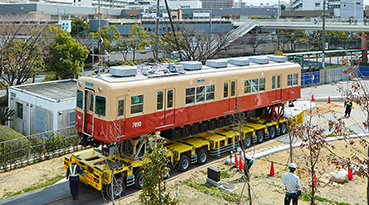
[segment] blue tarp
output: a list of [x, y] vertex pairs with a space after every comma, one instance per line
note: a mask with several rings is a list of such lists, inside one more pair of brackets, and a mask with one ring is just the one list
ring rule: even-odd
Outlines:
[[317, 72], [303, 73], [301, 75], [301, 86], [304, 86], [314, 84], [319, 84], [320, 82], [320, 73], [318, 70]]

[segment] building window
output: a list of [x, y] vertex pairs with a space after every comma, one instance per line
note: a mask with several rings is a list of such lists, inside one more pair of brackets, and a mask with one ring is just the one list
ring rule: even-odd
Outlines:
[[163, 109], [163, 91], [159, 91], [158, 93], [157, 91], [157, 110], [159, 110]]
[[143, 113], [143, 95], [138, 95], [136, 96], [132, 96], [131, 99], [131, 114], [142, 113]]
[[123, 116], [124, 114], [124, 99], [120, 99], [119, 101], [118, 99], [118, 116]]
[[96, 96], [96, 100], [95, 113], [99, 116], [105, 116], [106, 108], [106, 98], [101, 96]]
[[83, 92], [81, 90], [77, 90], [77, 107], [81, 109], [83, 109]]
[[214, 100], [215, 85], [207, 85], [206, 88], [206, 101]]
[[195, 101], [195, 89], [194, 87], [192, 88], [186, 88], [186, 97], [185, 101], [186, 99], [186, 104], [193, 104]]
[[173, 90], [168, 90], [167, 93], [167, 108], [172, 108], [173, 106]]
[[22, 119], [23, 119], [23, 104], [18, 102], [16, 103], [17, 109], [17, 118]]
[[69, 115], [69, 126], [71, 126], [75, 125], [75, 112], [70, 112]]

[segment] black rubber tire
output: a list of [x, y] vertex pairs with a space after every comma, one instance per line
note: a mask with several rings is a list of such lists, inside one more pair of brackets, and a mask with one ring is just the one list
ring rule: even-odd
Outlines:
[[[113, 178], [112, 182], [113, 184], [113, 189], [114, 189], [113, 193], [114, 199], [118, 199], [118, 198], [122, 197], [125, 192], [125, 186], [124, 179], [121, 177], [117, 177], [119, 178]], [[106, 196], [111, 196], [112, 193], [111, 188], [112, 188], [110, 184], [108, 185], [106, 185], [106, 190], [105, 188], [106, 194], [105, 192]]]
[[184, 172], [188, 170], [191, 163], [191, 161], [189, 157], [185, 155], [181, 156], [181, 158], [179, 162], [179, 170], [182, 172]]
[[247, 133], [245, 136], [245, 140], [244, 138], [243, 142], [246, 147], [246, 148], [250, 147], [252, 143], [252, 139], [251, 136], [250, 137]]
[[257, 138], [258, 143], [262, 143], [264, 140], [264, 132], [263, 132], [259, 130], [259, 131], [256, 132]]
[[197, 164], [202, 165], [206, 163], [208, 158], [208, 154], [206, 150], [202, 148], [198, 150], [197, 155]]
[[140, 170], [136, 170], [134, 176], [135, 174], [135, 187], [139, 189], [142, 189], [143, 185], [143, 180], [142, 180], [143, 178], [141, 173]]
[[273, 139], [274, 138], [276, 137], [276, 131], [275, 127], [270, 127], [268, 128], [269, 134], [269, 138]]
[[281, 122], [280, 127], [281, 133], [280, 131], [281, 135], [288, 133], [287, 132], [287, 128], [286, 123], [282, 123]]

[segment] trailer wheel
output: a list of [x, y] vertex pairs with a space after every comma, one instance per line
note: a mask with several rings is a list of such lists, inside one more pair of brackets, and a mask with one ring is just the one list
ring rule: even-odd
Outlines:
[[246, 133], [245, 138], [246, 139], [242, 140], [242, 142], [246, 147], [246, 148], [250, 147], [252, 142], [251, 137], [247, 134]]
[[281, 131], [281, 135], [288, 133], [287, 132], [287, 128], [286, 123], [281, 123], [280, 126]]
[[190, 165], [190, 158], [188, 156], [184, 155], [183, 155], [180, 160], [179, 163], [179, 170], [183, 172], [188, 170]]
[[259, 131], [256, 132], [258, 143], [262, 143], [264, 140], [264, 133], [263, 132], [259, 130]]
[[202, 148], [200, 149], [199, 150], [197, 154], [197, 163], [200, 165], [202, 165], [206, 163], [208, 158], [208, 154], [207, 151]]
[[137, 170], [135, 173], [135, 184], [136, 188], [141, 189], [142, 189], [143, 185], [144, 185], [143, 180], [142, 174], [141, 174], [140, 170]]
[[276, 134], [276, 132], [275, 127], [269, 127], [268, 132], [269, 130], [269, 136], [271, 139], [275, 138]]
[[[107, 196], [111, 196], [113, 194], [114, 199], [120, 198], [125, 192], [125, 186], [124, 179], [122, 177], [114, 178], [113, 176], [112, 184], [113, 182], [113, 186], [112, 188], [111, 184], [106, 185], [106, 194]], [[112, 191], [113, 188], [113, 193]]]

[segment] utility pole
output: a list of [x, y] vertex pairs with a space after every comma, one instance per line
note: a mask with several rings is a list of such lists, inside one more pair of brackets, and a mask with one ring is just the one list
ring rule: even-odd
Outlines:
[[[166, 7], [166, 8], [170, 22], [173, 34], [176, 44], [176, 46], [178, 51], [179, 57], [181, 61], [183, 60], [182, 57], [181, 51], [179, 45], [178, 40], [177, 38], [175, 29], [173, 23], [169, 7], [167, 1], [168, 0], [164, 0]], [[210, 34], [211, 36], [211, 33]]]
[[322, 32], [322, 68], [325, 68], [325, 14], [326, 0], [323, 0], [323, 5], [322, 20], [323, 20], [322, 27], [323, 25]]
[[158, 61], [159, 57], [158, 58], [159, 52], [159, 10], [160, 12], [159, 5], [159, 0], [157, 0], [156, 15], [156, 56], [155, 54], [156, 58], [155, 60]]

